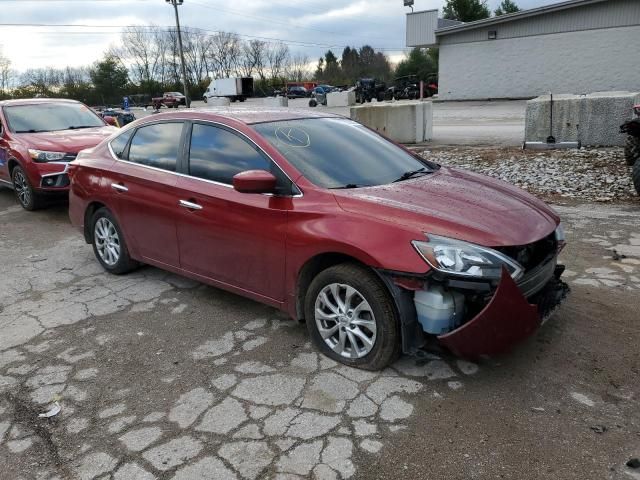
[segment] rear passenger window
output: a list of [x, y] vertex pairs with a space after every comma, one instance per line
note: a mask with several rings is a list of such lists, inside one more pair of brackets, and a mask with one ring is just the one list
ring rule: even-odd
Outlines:
[[126, 147], [132, 134], [134, 130], [130, 129], [117, 137], [111, 141], [110, 145], [113, 152], [117, 157], [121, 159], [125, 159], [124, 155]]
[[235, 174], [248, 170], [271, 170], [271, 161], [267, 158], [241, 137], [227, 130], [210, 125], [194, 124], [192, 134], [190, 150], [189, 175], [230, 185]]
[[132, 162], [174, 172], [176, 171], [177, 160], [183, 124], [182, 122], [176, 122], [174, 123], [160, 123], [142, 127], [137, 130], [131, 141], [129, 151], [128, 160]]

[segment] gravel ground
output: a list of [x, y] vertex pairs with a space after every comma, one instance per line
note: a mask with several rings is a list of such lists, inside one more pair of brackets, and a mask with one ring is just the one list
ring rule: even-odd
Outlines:
[[588, 201], [609, 202], [621, 200], [639, 202], [631, 180], [631, 168], [625, 164], [622, 149], [614, 148], [546, 151], [525, 151], [513, 148], [450, 147], [419, 150], [423, 156], [442, 165], [467, 169], [501, 179], [554, 202], [570, 199]]
[[[104, 273], [80, 234], [70, 225], [65, 204], [27, 213], [17, 205], [11, 190], [0, 189], [0, 426], [0, 480], [425, 480], [638, 480], [638, 470], [624, 465], [640, 455], [640, 370], [638, 312], [640, 308], [640, 209], [635, 206], [588, 204], [555, 207], [565, 223], [568, 244], [560, 256], [572, 294], [538, 332], [508, 355], [471, 364], [446, 354], [418, 359], [406, 356], [382, 372], [354, 371], [318, 354], [310, 344], [305, 325], [291, 321], [273, 309], [232, 294], [147, 266], [122, 277]], [[62, 410], [52, 418], [38, 417], [58, 401]]]

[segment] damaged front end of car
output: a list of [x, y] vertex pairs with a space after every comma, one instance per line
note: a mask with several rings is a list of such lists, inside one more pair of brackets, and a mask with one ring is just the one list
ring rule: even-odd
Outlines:
[[438, 236], [427, 235], [427, 241], [413, 242], [416, 249], [432, 269], [426, 276], [407, 275], [396, 272], [379, 272], [394, 296], [402, 324], [403, 349], [405, 353], [415, 354], [435, 340], [459, 357], [473, 359], [505, 353], [530, 336], [546, 321], [567, 296], [570, 288], [561, 279], [565, 266], [557, 264], [558, 256], [565, 244], [563, 231], [561, 226], [552, 234], [530, 245], [512, 247], [488, 248]]

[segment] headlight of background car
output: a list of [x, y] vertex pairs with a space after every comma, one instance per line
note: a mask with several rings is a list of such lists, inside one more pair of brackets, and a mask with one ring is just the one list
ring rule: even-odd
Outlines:
[[66, 152], [58, 152], [44, 151], [32, 149], [28, 149], [29, 154], [34, 161], [41, 162], [57, 161], [62, 160], [66, 156]]
[[462, 241], [434, 235], [427, 234], [427, 241], [412, 241], [413, 245], [428, 264], [438, 271], [448, 274], [481, 279], [494, 280], [500, 279], [502, 268], [505, 267], [515, 281], [519, 280], [524, 273], [524, 269], [518, 262], [495, 250]]

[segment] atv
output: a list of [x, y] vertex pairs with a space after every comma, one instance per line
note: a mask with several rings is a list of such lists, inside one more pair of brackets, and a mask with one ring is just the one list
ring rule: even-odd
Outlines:
[[627, 139], [625, 145], [625, 159], [627, 163], [633, 167], [632, 174], [633, 182], [636, 190], [640, 195], [640, 105], [635, 105], [633, 108], [635, 114], [633, 119], [626, 122], [620, 127], [620, 132], [627, 135]]
[[356, 83], [356, 102], [362, 104], [366, 102], [370, 102], [375, 98], [379, 103], [385, 100], [386, 85], [373, 78], [361, 78]]

